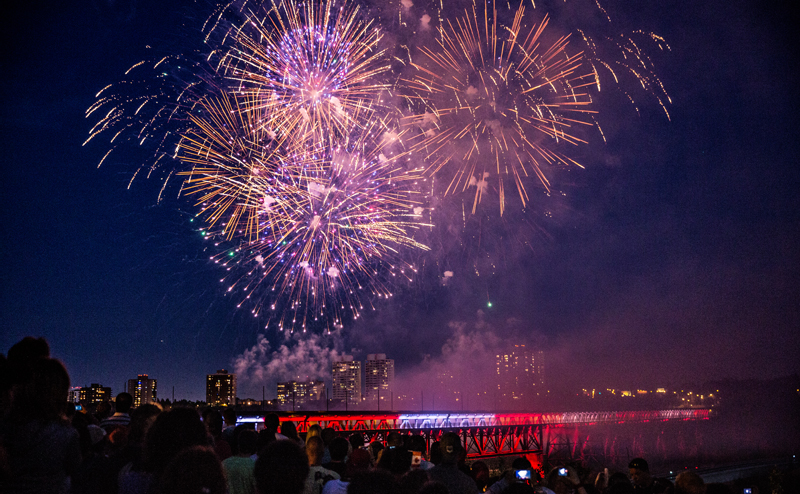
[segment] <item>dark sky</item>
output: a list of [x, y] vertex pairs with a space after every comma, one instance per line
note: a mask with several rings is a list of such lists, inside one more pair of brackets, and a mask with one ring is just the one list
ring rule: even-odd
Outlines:
[[[86, 2], [23, 2], [3, 18], [2, 89], [3, 209], [2, 352], [25, 335], [46, 336], [55, 355], [66, 363], [75, 386], [99, 382], [121, 392], [124, 381], [144, 372], [158, 379], [162, 395], [202, 399], [205, 374], [222, 367], [243, 369], [241, 396], [260, 396], [259, 374], [273, 379], [317, 372], [334, 352], [385, 353], [397, 360], [398, 371], [410, 376], [429, 365], [487, 359], [507, 342], [527, 342], [547, 350], [548, 378], [554, 385], [631, 387], [682, 384], [720, 378], [767, 378], [800, 372], [800, 166], [796, 17], [785, 3], [741, 0], [622, 2], [604, 4], [616, 21], [664, 35], [672, 51], [652, 53], [672, 102], [669, 122], [654, 104], [641, 104], [641, 115], [610, 98], [604, 128], [609, 142], [582, 150], [585, 168], [560, 174], [551, 198], [538, 191], [529, 210], [500, 218], [479, 214], [462, 224], [459, 202], [430, 238], [433, 253], [417, 256], [424, 274], [410, 286], [399, 286], [392, 302], [376, 301], [376, 311], [331, 337], [308, 335], [283, 340], [271, 330], [261, 339], [263, 325], [225, 296], [194, 224], [191, 203], [171, 197], [158, 204], [159, 179], [127, 183], [147, 152], [131, 147], [97, 168], [106, 148], [101, 140], [82, 147], [93, 121], [83, 118], [99, 89], [120, 79], [127, 68], [145, 57], [179, 51], [196, 43], [208, 6], [174, 1], [94, 1]], [[438, 281], [444, 270], [454, 270], [453, 282], [443, 288]]]

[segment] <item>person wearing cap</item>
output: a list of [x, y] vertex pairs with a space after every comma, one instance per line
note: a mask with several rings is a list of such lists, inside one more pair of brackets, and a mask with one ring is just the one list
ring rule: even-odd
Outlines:
[[459, 470], [457, 464], [462, 448], [459, 436], [455, 433], [451, 432], [446, 432], [440, 439], [439, 444], [442, 460], [440, 464], [428, 470], [431, 480], [440, 482], [446, 485], [451, 494], [478, 494], [477, 484], [467, 475]]
[[671, 494], [674, 488], [672, 484], [669, 480], [652, 477], [649, 471], [649, 467], [647, 461], [642, 458], [635, 458], [628, 464], [630, 480], [637, 494]]

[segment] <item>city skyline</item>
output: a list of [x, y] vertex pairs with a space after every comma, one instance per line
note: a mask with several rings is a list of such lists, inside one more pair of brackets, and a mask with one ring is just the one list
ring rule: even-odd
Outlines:
[[[256, 317], [220, 284], [225, 270], [209, 258], [219, 253], [200, 234], [193, 205], [160, 178], [136, 171], [150, 157], [148, 148], [118, 149], [98, 168], [109, 147], [96, 142], [85, 145], [92, 123], [83, 116], [101, 89], [120, 80], [127, 69], [138, 62], [188, 52], [202, 44], [201, 22], [211, 13], [195, 2], [139, 0], [79, 4], [24, 4], [3, 19], [8, 45], [2, 59], [3, 251], [0, 353], [27, 335], [46, 337], [54, 356], [65, 363], [74, 386], [110, 385], [116, 395], [129, 379], [142, 373], [158, 377], [159, 396], [203, 400], [206, 392], [203, 376], [223, 367], [238, 375], [239, 396], [260, 399], [263, 387], [319, 373], [337, 356], [385, 353], [394, 360], [397, 385], [409, 387], [431, 373], [465, 377], [452, 385], [454, 392], [471, 384], [463, 372], [465, 360], [482, 369], [494, 367], [503, 341], [529, 345], [545, 350], [548, 388], [651, 389], [724, 379], [766, 379], [800, 373], [797, 352], [800, 347], [800, 259], [800, 186], [799, 145], [793, 133], [800, 123], [792, 11], [780, 2], [674, 2], [632, 6], [619, 1], [603, 5], [622, 32], [643, 29], [662, 36], [670, 48], [648, 52], [668, 93], [669, 120], [657, 104], [630, 105], [622, 94], [601, 92], [603, 138], [582, 148], [581, 165], [553, 175], [550, 191], [531, 185], [525, 209], [509, 204], [502, 216], [488, 206], [471, 213], [476, 187], [424, 206], [437, 210], [439, 224], [419, 231], [431, 249], [407, 260], [419, 268], [412, 281], [392, 285], [392, 296], [365, 298], [362, 316], [328, 332], [265, 330], [269, 313]], [[365, 11], [380, 20], [397, 18], [397, 2], [364, 1]], [[558, 5], [579, 16], [596, 3], [570, 1], [539, 5], [528, 14]], [[555, 18], [550, 27], [567, 31], [573, 27]], [[413, 2], [418, 14], [427, 3]]]
[[[419, 383], [416, 390], [426, 402], [420, 403], [419, 397], [395, 392], [392, 382], [387, 382], [380, 404], [367, 396], [367, 379], [363, 380], [360, 400], [353, 399], [347, 403], [353, 411], [390, 410], [412, 410], [417, 409], [433, 411], [509, 411], [537, 410], [537, 406], [549, 409], [553, 406], [550, 393], [545, 387], [541, 374], [524, 372], [511, 364], [510, 373], [517, 382], [510, 384], [508, 380], [500, 380], [489, 404], [478, 395], [477, 399], [459, 390], [448, 389], [446, 381], [453, 377], [445, 374], [438, 375], [444, 387], [438, 387], [431, 382]], [[275, 393], [266, 393], [262, 399], [237, 395], [235, 386], [236, 376], [222, 369], [213, 374], [206, 375], [207, 391], [206, 400], [188, 400], [182, 396], [158, 398], [156, 381], [143, 374], [127, 382], [124, 391], [132, 395], [134, 407], [150, 403], [172, 403], [203, 404], [214, 407], [234, 407], [249, 410], [303, 411], [308, 410], [345, 410], [344, 400], [331, 397], [325, 380], [277, 382]], [[570, 390], [573, 397], [604, 401], [615, 400], [621, 410], [626, 403], [640, 410], [642, 398], [647, 406], [675, 408], [711, 408], [718, 405], [721, 397], [719, 389], [713, 389], [708, 386], [720, 386], [720, 383], [705, 383], [702, 387], [681, 389], [660, 387], [647, 389], [636, 388], [576, 389]], [[70, 387], [68, 402], [93, 407], [102, 402], [114, 402], [118, 393], [113, 388], [92, 382], [91, 386]], [[516, 400], [528, 399], [530, 385], [536, 392], [535, 406], [514, 406]], [[345, 369], [343, 380], [351, 380], [355, 387], [355, 377], [346, 375], [356, 366]], [[721, 384], [731, 393], [733, 382]], [[769, 383], [773, 387], [779, 382], [785, 386], [785, 379]], [[370, 359], [381, 363], [391, 359]], [[501, 372], [500, 358], [496, 370]], [[741, 382], [745, 386], [753, 386], [753, 383]], [[382, 354], [373, 354], [368, 357], [386, 356]], [[507, 352], [513, 356], [515, 350]], [[351, 365], [355, 362], [343, 360]], [[541, 361], [542, 355], [535, 355]]]
[[[489, 388], [467, 390], [453, 385], [455, 377], [452, 370], [436, 372], [436, 383], [429, 379], [412, 385], [422, 399], [428, 393], [429, 407], [436, 409], [437, 399], [440, 409], [449, 407], [454, 410], [521, 410], [552, 407], [552, 396], [564, 397], [569, 393], [591, 399], [644, 398], [652, 401], [653, 397], [671, 402], [673, 406], [713, 407], [719, 402], [719, 389], [709, 391], [707, 382], [699, 388], [685, 389], [660, 387], [647, 389], [633, 387], [561, 390], [554, 395], [547, 389], [544, 374], [545, 361], [544, 352], [524, 345], [506, 343], [497, 355], [491, 373], [497, 376], [489, 381]], [[412, 393], [395, 392], [393, 361], [384, 354], [367, 354], [363, 366], [350, 355], [343, 355], [337, 360], [332, 360], [330, 375], [321, 379], [293, 380], [277, 383], [274, 394], [266, 391], [266, 381], [262, 387], [262, 400], [236, 393], [236, 374], [223, 369], [206, 376], [206, 403], [211, 406], [273, 407], [277, 410], [291, 411], [328, 409], [333, 402], [334, 409], [345, 407], [343, 397], [353, 395], [347, 405], [354, 410], [390, 410], [397, 404], [400, 410], [426, 406]], [[100, 383], [93, 383], [89, 386], [71, 388], [69, 401], [86, 405], [103, 401], [113, 401], [117, 393]], [[159, 401], [156, 394], [157, 380], [141, 374], [126, 383], [125, 390], [134, 397], [134, 406]], [[161, 399], [169, 402], [187, 400], [182, 396]], [[332, 397], [327, 391], [336, 383], [338, 394]], [[362, 391], [356, 395], [355, 389]]]

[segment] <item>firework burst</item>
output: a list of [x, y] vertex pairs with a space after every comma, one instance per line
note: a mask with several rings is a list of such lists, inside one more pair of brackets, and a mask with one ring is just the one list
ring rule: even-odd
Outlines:
[[278, 329], [305, 328], [314, 321], [330, 329], [350, 316], [355, 318], [373, 299], [390, 297], [393, 278], [410, 279], [415, 268], [404, 260], [403, 249], [428, 249], [413, 238], [413, 231], [420, 226], [420, 169], [408, 169], [408, 155], [400, 145], [400, 138], [378, 119], [353, 129], [345, 139], [284, 148], [254, 120], [247, 118], [255, 113], [239, 109], [234, 101], [214, 99], [204, 103], [202, 116], [193, 116], [194, 128], [186, 134], [177, 156], [180, 161], [193, 166], [185, 181], [184, 194], [197, 196], [207, 239], [234, 246], [211, 258], [231, 272], [223, 280], [229, 292], [241, 294], [242, 301], [251, 300], [255, 316], [265, 312]]
[[273, 118], [264, 124], [274, 131], [295, 135], [299, 139], [317, 139], [331, 133], [344, 137], [354, 125], [364, 124], [354, 114], [369, 116], [364, 110], [370, 110], [387, 84], [378, 77], [389, 69], [385, 52], [378, 47], [382, 31], [364, 18], [357, 6], [347, 2], [337, 5], [336, 0], [314, 2], [273, 1], [268, 7], [260, 7], [252, 11], [246, 7], [236, 12], [241, 17], [223, 30], [223, 45], [220, 49], [219, 71], [227, 80], [235, 92], [258, 102], [253, 108], [266, 110]]
[[544, 35], [548, 18], [532, 26], [525, 23], [525, 7], [520, 5], [508, 27], [499, 21], [496, 7], [480, 11], [475, 7], [453, 22], [447, 21], [439, 27], [435, 48], [421, 47], [413, 65], [415, 74], [406, 81], [412, 106], [423, 109], [403, 120], [406, 125], [419, 130], [412, 147], [424, 152], [429, 162], [428, 172], [434, 174], [446, 169], [449, 182], [445, 194], [466, 190], [470, 186], [476, 187], [473, 211], [487, 190], [489, 177], [497, 177], [496, 185], [499, 190], [501, 213], [505, 205], [506, 180], [512, 180], [524, 205], [529, 197], [524, 185], [526, 177], [535, 176], [547, 187], [549, 183], [543, 170], [546, 165], [578, 165], [568, 154], [554, 149], [559, 144], [574, 145], [586, 142], [581, 136], [581, 128], [593, 126], [588, 89], [594, 83], [593, 74], [585, 70], [582, 52], [568, 53], [568, 35], [547, 44]]
[[[182, 196], [193, 200], [204, 236], [218, 247], [211, 259], [226, 269], [222, 281], [229, 293], [280, 330], [324, 326], [330, 330], [391, 295], [398, 280], [410, 280], [418, 268], [409, 260], [414, 252], [428, 251], [417, 232], [443, 198], [473, 188], [472, 213], [489, 190], [498, 194], [501, 216], [507, 204], [507, 189], [516, 190], [524, 207], [531, 199], [529, 178], [550, 190], [548, 167], [580, 166], [571, 150], [587, 142], [597, 124], [593, 97], [609, 77], [619, 89], [632, 84], [655, 96], [665, 112], [669, 100], [640, 41], [641, 37], [665, 46], [658, 36], [640, 32], [622, 36], [594, 37], [577, 28], [577, 36], [551, 36], [547, 16], [526, 15], [526, 7], [475, 6], [448, 20], [442, 6], [433, 36], [419, 36], [410, 47], [397, 43], [401, 58], [386, 53], [381, 29], [353, 3], [336, 0], [244, 2], [221, 5], [204, 27], [206, 45], [202, 55], [175, 56], [135, 65], [121, 83], [103, 89], [86, 115], [99, 118], [86, 142], [100, 135], [111, 136], [112, 150], [124, 141], [152, 147], [153, 157], [133, 175], [163, 167], [167, 175], [161, 188], [177, 176]], [[398, 24], [405, 26], [412, 10], [404, 5]], [[423, 30], [428, 30], [431, 17], [422, 15]]]
[[259, 109], [251, 109], [248, 101], [224, 93], [213, 97], [209, 96], [198, 102], [189, 118], [190, 123], [183, 132], [175, 156], [188, 170], [179, 172], [179, 176], [185, 176], [182, 193], [195, 198], [208, 227], [227, 240], [238, 238], [250, 241], [258, 238], [260, 220], [258, 203], [263, 200], [263, 182], [272, 175], [285, 173], [285, 159], [282, 153], [288, 139], [264, 128], [264, 117]]

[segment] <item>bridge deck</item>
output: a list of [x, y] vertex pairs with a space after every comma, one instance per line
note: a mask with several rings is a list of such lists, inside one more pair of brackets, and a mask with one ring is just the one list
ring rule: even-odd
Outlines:
[[[702, 420], [710, 418], [710, 409], [669, 409], [664, 410], [595, 412], [527, 413], [379, 413], [357, 412], [350, 413], [330, 412], [280, 413], [280, 421], [295, 421], [299, 432], [307, 432], [310, 426], [315, 424], [342, 432], [361, 432], [368, 442], [376, 441], [385, 442], [388, 433], [394, 431], [419, 434], [425, 438], [429, 448], [445, 432], [451, 431], [459, 434], [470, 458], [481, 458], [510, 455], [532, 455], [547, 456], [564, 443], [564, 429], [605, 424], [626, 424], [635, 423]], [[263, 423], [263, 414], [239, 417], [240, 422]]]
[[[554, 425], [589, 425], [603, 423], [616, 423], [679, 420], [700, 420], [710, 418], [710, 409], [668, 409], [666, 410], [545, 413], [465, 413], [461, 412], [445, 413], [408, 413], [386, 412], [382, 413], [360, 412], [345, 413], [337, 412], [298, 412], [281, 414], [281, 421], [292, 421], [296, 423], [299, 432], [306, 432], [310, 425], [317, 424], [323, 427], [331, 427], [339, 431], [372, 431], [492, 427]], [[239, 416], [239, 422], [263, 422], [263, 414]]]

